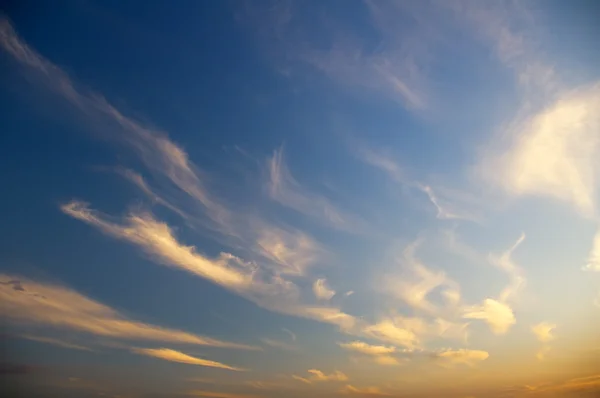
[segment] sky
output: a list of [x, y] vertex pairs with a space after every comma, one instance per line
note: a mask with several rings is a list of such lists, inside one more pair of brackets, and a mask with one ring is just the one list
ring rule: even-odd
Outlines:
[[28, 0], [4, 3], [0, 15], [0, 317], [2, 345], [0, 385], [16, 397], [212, 397], [216, 398], [325, 397], [593, 397], [600, 393], [600, 91], [600, 6], [594, 0], [468, 1], [315, 0], [299, 1], [124, 1], [68, 0], [59, 2]]

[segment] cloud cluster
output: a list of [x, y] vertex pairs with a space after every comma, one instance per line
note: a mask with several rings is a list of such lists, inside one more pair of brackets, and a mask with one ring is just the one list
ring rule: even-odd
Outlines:
[[458, 350], [447, 350], [437, 354], [437, 357], [441, 362], [444, 366], [448, 366], [465, 365], [471, 367], [475, 366], [480, 362], [486, 360], [489, 356], [488, 352], [479, 350], [460, 349]]

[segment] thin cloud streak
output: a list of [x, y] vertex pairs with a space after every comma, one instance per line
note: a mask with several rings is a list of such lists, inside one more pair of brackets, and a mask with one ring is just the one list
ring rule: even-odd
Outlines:
[[234, 371], [245, 371], [245, 369], [237, 368], [218, 362], [194, 357], [178, 351], [166, 348], [159, 348], [155, 349], [145, 348], [132, 348], [131, 351], [136, 354], [152, 357], [172, 362], [208, 367], [224, 369]]
[[252, 346], [223, 341], [128, 319], [117, 311], [65, 287], [31, 281], [20, 277], [12, 277], [8, 275], [0, 275], [0, 313], [2, 317], [18, 323], [40, 325], [86, 333], [99, 336], [130, 340], [142, 340], [202, 345], [226, 348], [253, 350], [259, 349]]

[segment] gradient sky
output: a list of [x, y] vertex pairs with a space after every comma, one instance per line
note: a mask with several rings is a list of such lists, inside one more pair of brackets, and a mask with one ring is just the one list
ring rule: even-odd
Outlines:
[[213, 397], [217, 398], [385, 396], [396, 397], [593, 397], [600, 393], [600, 39], [600, 4], [595, 1], [387, 1], [383, 0], [269, 1], [24, 1], [10, 3], [0, 14], [0, 253], [1, 385], [27, 397]]

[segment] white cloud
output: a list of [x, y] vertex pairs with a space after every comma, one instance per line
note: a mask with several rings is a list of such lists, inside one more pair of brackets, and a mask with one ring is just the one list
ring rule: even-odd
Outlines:
[[460, 349], [458, 350], [447, 350], [437, 354], [437, 358], [440, 359], [442, 364], [446, 366], [453, 366], [463, 364], [472, 367], [476, 365], [480, 362], [486, 360], [489, 356], [488, 352], [479, 350]]
[[65, 287], [31, 281], [23, 278], [0, 275], [0, 313], [3, 318], [26, 324], [39, 325], [69, 330], [118, 339], [159, 341], [164, 342], [194, 344], [228, 348], [247, 349], [257, 349], [256, 347], [213, 339], [177, 330], [131, 320], [113, 309], [93, 300]]
[[597, 133], [600, 129], [600, 115], [597, 111], [600, 107], [600, 82], [563, 94], [553, 103], [538, 113], [521, 122], [515, 122], [515, 127], [510, 132], [511, 141], [508, 147], [492, 148], [485, 156], [480, 166], [481, 175], [484, 180], [498, 185], [514, 196], [529, 195], [551, 197], [572, 204], [583, 214], [592, 217], [596, 212], [596, 205], [600, 165], [600, 137]]
[[193, 365], [218, 368], [235, 371], [243, 371], [244, 369], [237, 368], [218, 362], [194, 357], [184, 353], [175, 350], [164, 348], [153, 349], [147, 348], [132, 348], [131, 352], [138, 354], [162, 359], [168, 361]]
[[556, 328], [556, 324], [552, 324], [547, 322], [542, 322], [531, 327], [531, 330], [535, 335], [540, 342], [548, 342], [554, 339], [552, 332]]
[[595, 271], [600, 272], [600, 228], [595, 235], [593, 241], [592, 248], [589, 254], [586, 265], [583, 268], [583, 270], [590, 271]]
[[512, 309], [508, 305], [493, 299], [488, 298], [484, 300], [482, 304], [466, 308], [463, 317], [467, 319], [477, 319], [484, 320], [490, 327], [493, 332], [497, 334], [505, 334], [516, 322]]
[[316, 297], [321, 300], [329, 300], [337, 293], [333, 290], [328, 287], [326, 279], [317, 279], [313, 285], [313, 291]]

